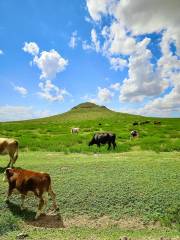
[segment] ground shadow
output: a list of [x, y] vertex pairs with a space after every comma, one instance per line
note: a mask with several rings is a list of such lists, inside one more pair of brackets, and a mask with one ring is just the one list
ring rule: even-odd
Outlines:
[[38, 227], [53, 228], [64, 228], [64, 225], [63, 220], [60, 214], [54, 214], [50, 213], [46, 215], [41, 215], [36, 221], [35, 219], [35, 215], [36, 213], [28, 209], [21, 210], [20, 206], [14, 203], [10, 202], [9, 201], [8, 206], [13, 215], [17, 216], [21, 218], [28, 224], [31, 225]]
[[7, 205], [9, 209], [15, 217], [16, 216], [17, 216], [23, 219], [24, 220], [30, 220], [34, 219], [35, 215], [35, 212], [32, 211], [26, 208], [23, 210], [21, 210], [20, 206], [12, 202], [8, 202], [10, 203], [7, 203]]

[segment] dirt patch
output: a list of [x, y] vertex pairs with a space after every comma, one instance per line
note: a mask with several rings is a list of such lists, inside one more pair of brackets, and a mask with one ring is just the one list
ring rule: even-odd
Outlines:
[[64, 228], [64, 225], [63, 220], [59, 214], [48, 214], [46, 215], [42, 215], [36, 220], [27, 221], [27, 224], [30, 225], [35, 226], [33, 227], [48, 228]]
[[80, 227], [99, 228], [105, 228], [114, 226], [118, 226], [120, 228], [129, 230], [134, 229], [140, 230], [143, 229], [155, 229], [159, 228], [159, 224], [151, 224], [145, 225], [141, 219], [135, 218], [124, 219], [116, 220], [111, 219], [107, 216], [104, 216], [100, 218], [96, 219], [92, 219], [87, 216], [77, 216], [77, 217], [70, 219], [64, 219], [64, 226], [68, 228], [74, 226]]
[[35, 227], [48, 228], [65, 228], [78, 227], [99, 228], [106, 228], [115, 226], [125, 230], [137, 230], [148, 229], [150, 230], [157, 229], [161, 226], [158, 223], [154, 224], [153, 223], [146, 225], [145, 225], [141, 219], [136, 218], [132, 218], [116, 220], [111, 219], [107, 216], [104, 216], [100, 218], [96, 219], [89, 218], [88, 216], [79, 216], [72, 218], [61, 219], [60, 215], [50, 214], [46, 214], [48, 215], [44, 215], [40, 216], [38, 220], [34, 220], [28, 221], [26, 223]]

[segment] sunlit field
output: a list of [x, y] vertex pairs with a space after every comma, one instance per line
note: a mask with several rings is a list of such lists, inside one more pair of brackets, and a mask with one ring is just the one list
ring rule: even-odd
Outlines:
[[[21, 152], [19, 159], [17, 160], [16, 167], [48, 172], [51, 175], [54, 189], [57, 195], [57, 199], [64, 222], [65, 228], [57, 228], [56, 223], [56, 219], [54, 219], [54, 229], [52, 225], [48, 228], [48, 223], [37, 222], [32, 219], [34, 219], [37, 202], [33, 196], [26, 199], [26, 209], [21, 211], [19, 207], [20, 200], [20, 196], [16, 194], [12, 195], [11, 203], [8, 208], [4, 202], [7, 187], [7, 183], [1, 183], [0, 208], [0, 229], [1, 239], [14, 239], [19, 233], [24, 232], [28, 234], [31, 239], [73, 239], [107, 239], [118, 239], [123, 236], [128, 236], [134, 239], [160, 239], [160, 237], [175, 237], [171, 239], [178, 239], [179, 233], [180, 216], [179, 211], [180, 189], [180, 161], [179, 163], [180, 154], [176, 152], [166, 153], [157, 153], [150, 151], [132, 151], [127, 153], [93, 154], [79, 154], [75, 153], [68, 154], [52, 152], [28, 152]], [[7, 157], [1, 157], [1, 166], [5, 166], [7, 162]], [[3, 178], [2, 167], [0, 178]]]
[[[54, 151], [68, 153], [74, 152], [81, 153], [89, 152], [100, 153], [107, 153], [107, 146], [103, 146], [99, 150], [96, 146], [88, 147], [88, 143], [95, 132], [103, 132], [110, 131], [116, 134], [117, 149], [113, 152], [120, 152], [131, 151], [132, 149], [147, 150], [153, 150], [157, 152], [163, 152], [180, 151], [180, 119], [178, 118], [171, 119], [165, 118], [160, 119], [154, 118], [147, 118], [139, 116], [120, 113], [111, 111], [106, 108], [95, 105], [93, 104], [87, 103], [78, 106], [67, 113], [47, 118], [26, 121], [5, 123], [0, 123], [0, 127], [1, 137], [13, 137], [19, 140], [21, 151]], [[137, 130], [140, 136], [138, 139], [130, 140], [130, 132], [133, 130]], [[71, 127], [80, 127], [80, 132], [77, 134], [71, 134]], [[132, 126], [136, 120], [140, 124], [136, 126]], [[141, 124], [147, 120], [151, 121], [147, 124]], [[153, 124], [156, 120], [160, 121], [160, 124]]]

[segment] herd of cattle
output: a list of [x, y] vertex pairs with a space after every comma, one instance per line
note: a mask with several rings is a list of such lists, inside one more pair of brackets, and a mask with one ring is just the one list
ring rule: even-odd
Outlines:
[[[39, 199], [39, 203], [35, 218], [36, 219], [43, 213], [44, 213], [47, 205], [48, 195], [50, 195], [52, 199], [53, 203], [53, 208], [57, 213], [59, 209], [56, 200], [56, 196], [52, 189], [50, 175], [46, 173], [36, 172], [28, 170], [17, 168], [13, 168], [13, 164], [14, 165], [18, 157], [18, 152], [19, 146], [18, 141], [14, 139], [4, 138], [0, 138], [0, 154], [9, 154], [10, 159], [8, 164], [4, 173], [4, 181], [8, 181], [8, 190], [7, 194], [6, 203], [9, 203], [9, 199], [11, 195], [16, 188], [21, 195], [21, 209], [25, 208], [24, 207], [24, 202], [25, 198], [29, 192], [33, 192], [35, 196]], [[108, 151], [113, 145], [114, 150], [116, 146], [116, 134], [108, 132], [103, 133], [95, 133], [92, 138], [88, 145], [90, 146], [96, 144], [99, 148], [103, 144], [108, 144]], [[134, 129], [130, 134], [131, 138], [138, 137], [139, 133]], [[71, 131], [72, 134], [80, 132], [80, 128], [72, 128]], [[134, 121], [133, 126], [140, 124], [147, 124], [151, 121], [146, 121], [140, 123]], [[155, 121], [157, 122], [153, 124], [160, 124], [160, 122]]]

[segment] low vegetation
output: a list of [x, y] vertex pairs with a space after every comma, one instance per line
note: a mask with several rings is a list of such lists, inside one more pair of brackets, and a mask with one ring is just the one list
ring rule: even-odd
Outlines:
[[[17, 234], [23, 231], [29, 234], [32, 238], [41, 239], [62, 239], [91, 239], [92, 235], [96, 239], [118, 239], [122, 236], [128, 236], [134, 239], [160, 239], [160, 237], [175, 237], [172, 239], [179, 239], [180, 210], [179, 206], [180, 194], [180, 170], [179, 153], [157, 153], [149, 151], [133, 151], [128, 153], [98, 154], [70, 154], [47, 152], [22, 152], [16, 164], [19, 167], [30, 169], [37, 171], [45, 171], [51, 174], [53, 185], [65, 224], [67, 226], [64, 230], [40, 228], [36, 231], [33, 226], [34, 222], [36, 199], [30, 196], [26, 201], [27, 209], [21, 212], [19, 208], [20, 196], [14, 195], [8, 209], [3, 200], [4, 200], [7, 187], [7, 183], [1, 184], [0, 205], [0, 234], [3, 234], [3, 239], [14, 239]], [[1, 159], [1, 166], [6, 165], [7, 156]], [[1, 172], [0, 179], [4, 176]], [[157, 227], [160, 223], [162, 227]], [[163, 227], [170, 227], [167, 229]]]
[[[69, 153], [73, 152], [82, 153], [86, 152], [107, 153], [107, 146], [101, 147], [99, 150], [96, 146], [88, 147], [88, 143], [95, 132], [99, 132], [110, 131], [116, 133], [117, 137], [117, 149], [113, 152], [122, 152], [129, 151], [133, 149], [152, 150], [159, 152], [180, 151], [180, 119], [176, 118], [172, 119], [165, 119], [147, 118], [140, 116], [126, 114], [114, 112], [104, 107], [101, 107], [94, 104], [86, 103], [77, 106], [70, 111], [66, 113], [51, 117], [28, 121], [0, 123], [0, 137], [12, 137], [19, 140], [21, 150], [26, 151], [30, 150], [33, 151], [53, 151]], [[137, 130], [140, 135], [139, 139], [134, 140], [130, 140], [130, 130]], [[71, 134], [71, 127], [80, 127], [80, 133], [76, 134]], [[134, 121], [141, 123], [149, 119], [150, 123], [134, 126], [132, 125]], [[155, 124], [153, 123], [158, 120], [162, 124]]]

